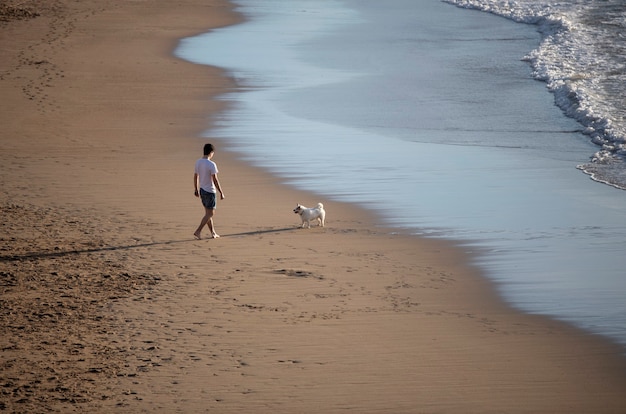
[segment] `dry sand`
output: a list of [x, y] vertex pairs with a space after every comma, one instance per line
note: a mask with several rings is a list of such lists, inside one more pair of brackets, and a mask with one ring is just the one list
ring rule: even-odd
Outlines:
[[[202, 208], [192, 192], [193, 165], [206, 141], [201, 135], [224, 104], [209, 98], [236, 86], [217, 69], [192, 65], [170, 56], [178, 38], [238, 21], [229, 4], [219, 0], [140, 1], [114, 0], [0, 1], [0, 362], [0, 412], [321, 413], [626, 413], [626, 366], [619, 347], [546, 318], [519, 314], [501, 302], [461, 249], [449, 243], [390, 233], [372, 216], [351, 206], [316, 198], [283, 186], [278, 179], [244, 164], [218, 146], [215, 159], [227, 198], [219, 203], [215, 219], [220, 239], [195, 241], [192, 234], [202, 215]], [[327, 228], [297, 229], [298, 218], [291, 211], [297, 202], [311, 205], [323, 201], [328, 211]]]

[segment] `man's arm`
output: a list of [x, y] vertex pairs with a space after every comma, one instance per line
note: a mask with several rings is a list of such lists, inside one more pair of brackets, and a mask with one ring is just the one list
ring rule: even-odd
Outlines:
[[197, 173], [194, 173], [194, 179], [193, 177], [194, 183], [194, 195], [197, 197], [199, 197], [198, 186], [198, 177], [199, 177]]
[[225, 195], [222, 190], [221, 187], [220, 183], [218, 179], [217, 174], [213, 174], [212, 177], [213, 182], [216, 188], [220, 193], [221, 199], [225, 199]]

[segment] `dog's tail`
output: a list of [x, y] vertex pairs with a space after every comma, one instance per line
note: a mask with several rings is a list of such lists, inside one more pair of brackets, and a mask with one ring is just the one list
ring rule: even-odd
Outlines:
[[318, 209], [323, 209], [323, 207], [324, 207], [322, 203], [318, 203], [317, 206]]

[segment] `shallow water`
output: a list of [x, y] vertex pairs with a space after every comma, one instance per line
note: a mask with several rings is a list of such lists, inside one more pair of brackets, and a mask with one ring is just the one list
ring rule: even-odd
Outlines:
[[359, 0], [318, 2], [295, 0], [290, 2], [242, 0], [236, 2], [251, 21], [182, 41], [176, 53], [188, 60], [227, 68], [238, 81], [241, 90], [223, 97], [233, 103], [233, 109], [222, 115], [208, 135], [220, 137], [243, 158], [285, 178], [288, 184], [343, 201], [358, 203], [381, 214], [393, 225], [423, 235], [459, 240], [470, 250], [479, 251], [477, 262], [496, 283], [505, 299], [524, 311], [551, 315], [626, 344], [626, 258], [625, 193], [592, 181], [575, 167], [587, 160], [594, 147], [577, 122], [562, 115], [543, 83], [533, 80], [530, 66], [520, 59], [539, 44], [540, 36], [533, 27], [483, 13], [461, 9], [433, 0], [396, 0], [385, 2]]

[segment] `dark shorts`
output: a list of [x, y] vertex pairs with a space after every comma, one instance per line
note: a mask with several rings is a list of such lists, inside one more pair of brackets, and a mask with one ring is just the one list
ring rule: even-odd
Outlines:
[[208, 192], [204, 190], [201, 187], [200, 192], [200, 196], [203, 206], [208, 209], [216, 209], [216, 194], [214, 193]]

